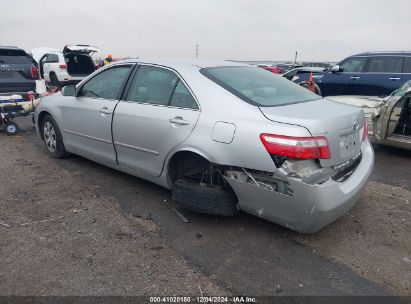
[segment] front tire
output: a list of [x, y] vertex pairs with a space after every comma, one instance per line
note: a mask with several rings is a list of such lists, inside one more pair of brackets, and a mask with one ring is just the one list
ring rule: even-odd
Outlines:
[[46, 115], [42, 121], [41, 127], [44, 143], [47, 151], [49, 155], [55, 158], [61, 158], [67, 156], [68, 154], [65, 149], [62, 136], [59, 128], [56, 122], [52, 116]]

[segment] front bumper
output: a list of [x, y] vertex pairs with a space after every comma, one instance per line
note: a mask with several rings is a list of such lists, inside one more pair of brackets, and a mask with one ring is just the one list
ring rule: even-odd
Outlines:
[[306, 184], [296, 179], [288, 178], [287, 182], [292, 190], [292, 194], [288, 195], [262, 187], [257, 186], [256, 184], [243, 182], [233, 178], [226, 178], [236, 194], [239, 201], [240, 208], [247, 212], [299, 232], [308, 234], [314, 233], [343, 215], [353, 207], [359, 199], [370, 175], [372, 171], [374, 162], [374, 155], [372, 147], [368, 139], [362, 146], [362, 160], [350, 177], [345, 182], [337, 182], [331, 179], [324, 183], [315, 185]]

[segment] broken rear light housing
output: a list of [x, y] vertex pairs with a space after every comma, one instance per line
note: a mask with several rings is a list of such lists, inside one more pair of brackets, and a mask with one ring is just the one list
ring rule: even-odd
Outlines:
[[299, 159], [330, 159], [331, 155], [328, 141], [325, 136], [307, 137], [296, 137], [263, 133], [259, 136], [262, 142], [267, 151], [271, 155], [279, 155]]

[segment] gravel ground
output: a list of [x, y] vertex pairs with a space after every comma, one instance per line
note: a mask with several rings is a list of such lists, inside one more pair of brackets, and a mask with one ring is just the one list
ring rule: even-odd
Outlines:
[[[326, 280], [375, 284], [395, 295], [410, 295], [411, 269], [411, 193], [409, 189], [409, 172], [403, 168], [411, 165], [409, 157], [401, 153], [399, 175], [389, 165], [390, 157], [384, 157], [382, 162], [377, 154], [377, 178], [369, 183], [362, 199], [349, 213], [314, 235], [305, 236], [245, 214], [229, 219], [224, 219], [187, 213], [192, 222], [186, 227], [165, 202], [170, 200], [169, 192], [149, 183], [113, 171], [79, 158], [56, 160], [47, 156], [29, 123], [26, 133], [11, 137], [0, 134], [0, 295], [198, 295], [202, 292], [211, 295], [220, 295], [233, 293], [272, 294], [295, 294], [300, 288], [303, 294], [330, 290]], [[356, 294], [354, 286], [333, 284], [344, 294]], [[319, 265], [319, 274], [311, 273]], [[216, 251], [213, 244], [219, 244], [220, 251]], [[384, 180], [384, 169], [390, 178]]]
[[304, 236], [300, 234], [290, 233], [291, 237], [308, 245], [319, 254], [333, 259], [351, 268], [362, 276], [366, 277], [387, 287], [396, 294], [411, 295], [411, 192], [401, 187], [397, 187], [375, 182], [370, 182], [367, 187], [362, 199], [352, 210], [336, 222], [323, 229], [314, 235]]
[[39, 153], [39, 147], [30, 143], [21, 135], [10, 137], [0, 134], [0, 223], [0, 295], [199, 295], [201, 291], [208, 294], [227, 294], [227, 292], [176, 253], [159, 239], [160, 229], [152, 220], [125, 215], [113, 197], [101, 194], [101, 189], [83, 184], [77, 175], [88, 174], [80, 172], [73, 174], [59, 167], [44, 153]]

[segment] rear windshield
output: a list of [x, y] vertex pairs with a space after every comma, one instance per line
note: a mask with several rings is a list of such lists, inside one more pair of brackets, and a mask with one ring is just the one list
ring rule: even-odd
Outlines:
[[25, 64], [30, 63], [30, 61], [25, 52], [21, 50], [7, 50], [3, 49], [2, 51], [0, 48], [0, 63], [7, 64]]
[[317, 95], [286, 79], [263, 69], [256, 67], [214, 67], [212, 68], [204, 68], [200, 70], [201, 73], [238, 97], [247, 102], [256, 106], [263, 107], [271, 107], [316, 100], [322, 98]]

